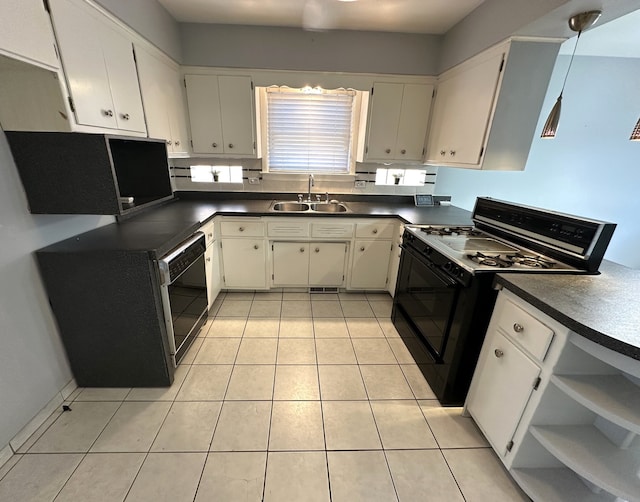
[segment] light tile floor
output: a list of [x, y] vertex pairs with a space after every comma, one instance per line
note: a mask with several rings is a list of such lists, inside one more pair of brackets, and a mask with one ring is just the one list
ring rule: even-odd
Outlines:
[[118, 501], [276, 501], [349, 501], [528, 501], [511, 479], [470, 418], [461, 417], [461, 408], [441, 408], [390, 320], [391, 300], [387, 294], [318, 294], [314, 293], [222, 293], [199, 336], [177, 370], [174, 383], [169, 389], [78, 389], [70, 399], [71, 412], [56, 412], [0, 470], [0, 502], [9, 501]]

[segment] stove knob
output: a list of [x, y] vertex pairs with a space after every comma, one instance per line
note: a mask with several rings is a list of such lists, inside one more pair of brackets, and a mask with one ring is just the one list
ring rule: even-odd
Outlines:
[[426, 255], [430, 255], [432, 252], [432, 248], [431, 248], [428, 246], [424, 246], [423, 253]]
[[453, 267], [453, 264], [450, 262], [448, 262], [444, 264], [443, 268], [448, 271], [451, 271]]

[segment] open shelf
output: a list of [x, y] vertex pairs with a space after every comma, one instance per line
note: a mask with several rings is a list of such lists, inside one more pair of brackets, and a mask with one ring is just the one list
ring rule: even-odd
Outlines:
[[617, 497], [606, 492], [594, 493], [587, 487], [573, 471], [567, 468], [520, 468], [511, 470], [510, 474], [533, 501], [556, 502], [566, 502], [567, 500], [585, 502], [615, 502]]
[[592, 483], [617, 496], [628, 501], [640, 501], [640, 479], [637, 474], [640, 466], [640, 448], [620, 449], [608, 440], [596, 427], [588, 425], [571, 425], [569, 426], [530, 426], [529, 431], [548, 451], [569, 468]]
[[553, 375], [551, 380], [556, 386], [585, 407], [606, 419], [636, 434], [640, 434], [640, 388], [628, 379], [621, 375]]

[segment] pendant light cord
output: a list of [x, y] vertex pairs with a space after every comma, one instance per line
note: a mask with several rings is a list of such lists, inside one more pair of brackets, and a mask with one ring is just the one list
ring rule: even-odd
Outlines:
[[563, 94], [563, 93], [566, 83], [573, 61], [576, 51], [580, 36], [582, 32], [582, 30], [581, 29], [578, 33], [576, 41], [571, 57], [570, 61], [564, 80], [560, 95], [561, 98]]

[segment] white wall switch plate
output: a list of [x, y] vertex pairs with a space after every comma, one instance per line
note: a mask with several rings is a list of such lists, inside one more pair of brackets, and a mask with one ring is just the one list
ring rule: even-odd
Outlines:
[[366, 188], [366, 181], [362, 180], [359, 180], [355, 181], [355, 188]]
[[255, 185], [260, 184], [260, 179], [256, 177], [250, 177], [249, 179], [248, 177], [249, 184]]

